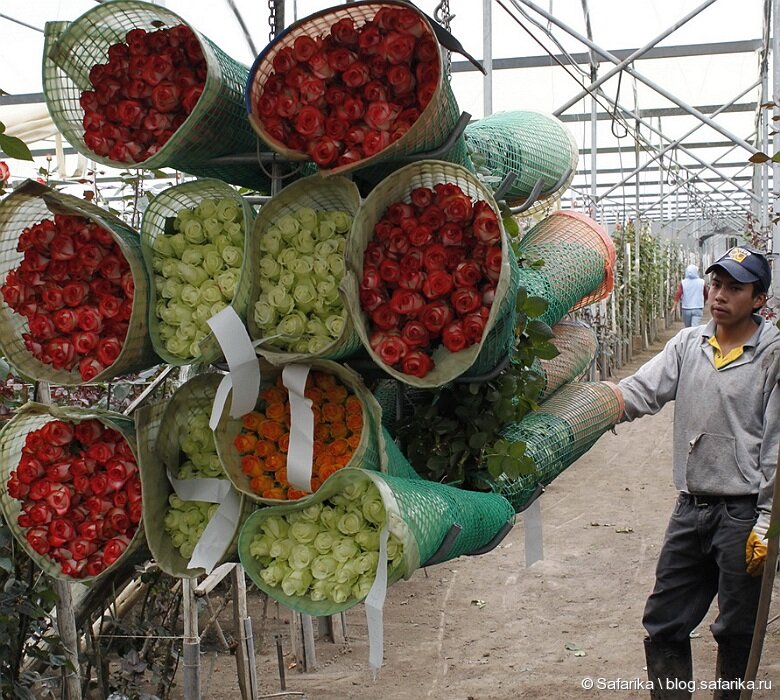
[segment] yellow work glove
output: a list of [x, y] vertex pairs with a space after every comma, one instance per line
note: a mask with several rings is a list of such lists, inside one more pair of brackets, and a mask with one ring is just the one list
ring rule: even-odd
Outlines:
[[765, 532], [761, 532], [762, 528], [754, 528], [749, 535], [746, 544], [746, 559], [747, 573], [753, 576], [758, 576], [762, 574], [767, 554], [767, 543], [765, 537]]

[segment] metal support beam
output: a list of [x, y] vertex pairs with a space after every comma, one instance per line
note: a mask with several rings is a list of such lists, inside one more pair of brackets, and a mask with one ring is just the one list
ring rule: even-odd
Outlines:
[[628, 66], [635, 60], [641, 57], [660, 42], [716, 1], [717, 0], [705, 0], [704, 3], [663, 32], [619, 62], [611, 69], [605, 73], [555, 111], [552, 113], [558, 117], [583, 98], [602, 84]]
[[[652, 89], [659, 94], [685, 110], [693, 116], [699, 119], [724, 136], [740, 146], [752, 155], [757, 152], [756, 148], [728, 130], [710, 119], [705, 115], [678, 98], [664, 88], [632, 68], [627, 66], [622, 69]], [[529, 0], [511, 0], [512, 4], [519, 9], [520, 4], [525, 5], [581, 42], [586, 46], [616, 64], [620, 63], [619, 59], [613, 54], [599, 47], [575, 30], [569, 27], [553, 15]]]
[[483, 116], [491, 115], [493, 110], [493, 49], [492, 26], [492, 0], [483, 0], [483, 66], [485, 70], [485, 75], [483, 79]]

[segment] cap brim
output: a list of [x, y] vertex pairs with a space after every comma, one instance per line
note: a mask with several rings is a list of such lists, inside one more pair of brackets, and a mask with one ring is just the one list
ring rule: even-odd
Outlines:
[[730, 259], [718, 261], [707, 268], [705, 275], [719, 268], [723, 269], [727, 273], [740, 283], [750, 283], [760, 281], [759, 277], [751, 272], [735, 261]]

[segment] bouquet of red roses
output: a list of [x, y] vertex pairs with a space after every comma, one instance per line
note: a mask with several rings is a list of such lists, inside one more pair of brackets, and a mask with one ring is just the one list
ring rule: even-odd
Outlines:
[[119, 428], [124, 417], [98, 417], [71, 409], [52, 410], [42, 405], [28, 404], [0, 431], [0, 454], [2, 458], [2, 475], [0, 493], [4, 517], [25, 549], [36, 559], [45, 571], [58, 578], [86, 579], [98, 576], [115, 564], [129, 548], [139, 529], [142, 516], [141, 485], [135, 455], [126, 436]]
[[[333, 8], [299, 21], [261, 53], [251, 71], [247, 91], [247, 107], [252, 125], [271, 146], [291, 158], [311, 158], [320, 168], [342, 171], [376, 156], [407, 136], [424, 114], [432, 115], [441, 105], [434, 104], [443, 81], [439, 45], [424, 15], [404, 3], [381, 2], [377, 3], [353, 3], [343, 8]], [[433, 133], [441, 132], [440, 144], [445, 139], [459, 114], [455, 109], [453, 120], [439, 116], [427, 122], [422, 139], [428, 141]], [[447, 95], [442, 101], [454, 104], [454, 97]], [[439, 145], [426, 143], [427, 148]]]

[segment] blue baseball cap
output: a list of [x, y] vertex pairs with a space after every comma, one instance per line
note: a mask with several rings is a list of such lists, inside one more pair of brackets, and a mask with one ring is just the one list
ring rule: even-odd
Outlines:
[[759, 282], [764, 292], [768, 292], [771, 282], [771, 270], [765, 254], [749, 246], [737, 246], [732, 248], [707, 268], [706, 273], [710, 273], [717, 268], [721, 268], [740, 283], [748, 283]]

